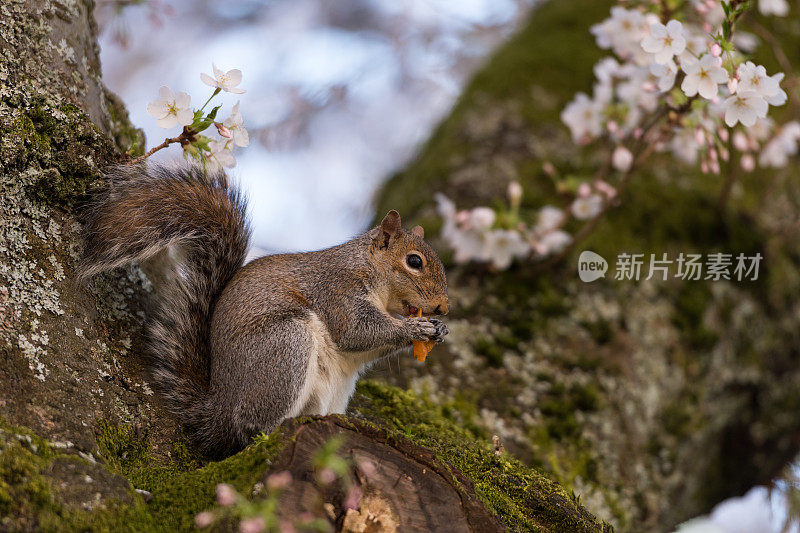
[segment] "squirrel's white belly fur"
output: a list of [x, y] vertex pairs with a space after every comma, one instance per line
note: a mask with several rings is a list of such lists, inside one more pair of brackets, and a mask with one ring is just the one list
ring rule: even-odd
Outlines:
[[335, 413], [344, 413], [355, 388], [359, 373], [365, 365], [376, 358], [379, 350], [355, 353], [340, 351], [332, 339], [328, 329], [315, 313], [311, 313], [310, 318], [304, 321], [311, 337], [311, 344], [305, 381], [295, 402], [288, 414], [287, 418], [303, 415], [325, 415]]

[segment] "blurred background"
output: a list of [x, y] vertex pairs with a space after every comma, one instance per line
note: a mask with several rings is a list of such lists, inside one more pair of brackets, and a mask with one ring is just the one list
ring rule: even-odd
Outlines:
[[[238, 166], [229, 173], [249, 192], [255, 247], [267, 251], [295, 251], [316, 249], [339, 243], [362, 231], [373, 217], [371, 197], [382, 181], [407, 161], [458, 97], [460, 89], [489, 53], [523, 21], [536, 0], [412, 0], [404, 2], [385, 0], [249, 0], [240, 2], [179, 0], [167, 2], [99, 2], [97, 18], [103, 29], [101, 38], [103, 74], [108, 87], [124, 99], [134, 124], [144, 129], [149, 149], [180, 129], [163, 130], [146, 111], [147, 102], [154, 100], [161, 85], [189, 93], [197, 107], [212, 91], [200, 81], [200, 72], [211, 73], [212, 62], [224, 70], [236, 68], [243, 71], [244, 96], [222, 93], [220, 117], [226, 117], [238, 99], [252, 144], [237, 151]], [[160, 159], [177, 158], [175, 147], [157, 154]]]
[[[220, 117], [226, 117], [237, 100], [252, 142], [248, 148], [236, 150], [238, 164], [230, 173], [248, 191], [254, 232], [253, 254], [316, 249], [339, 243], [364, 230], [374, 216], [373, 198], [379, 185], [408, 162], [457, 100], [463, 87], [494, 49], [507, 40], [535, 8], [538, 0], [409, 0], [401, 2], [386, 0], [251, 0], [238, 2], [176, 0], [168, 2], [98, 2], [97, 17], [103, 29], [101, 39], [104, 82], [124, 100], [134, 124], [145, 130], [149, 149], [179, 130], [161, 130], [145, 109], [161, 85], [190, 93], [196, 106], [211, 93], [198, 74], [211, 72], [212, 62], [223, 70], [242, 69], [244, 95], [222, 94]], [[715, 509], [704, 531], [745, 532], [783, 532], [792, 480], [788, 477], [777, 484], [778, 491], [757, 486], [744, 497], [727, 500]], [[177, 159], [180, 150], [173, 147], [156, 155], [158, 159]]]

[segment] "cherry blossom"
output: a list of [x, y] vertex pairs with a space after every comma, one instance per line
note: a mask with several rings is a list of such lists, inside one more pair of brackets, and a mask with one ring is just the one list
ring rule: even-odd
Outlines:
[[718, 95], [719, 85], [728, 81], [728, 74], [726, 70], [721, 67], [721, 59], [710, 54], [705, 54], [699, 60], [692, 58], [686, 61], [681, 65], [686, 75], [680, 87], [687, 96], [694, 96], [699, 93], [703, 98], [710, 99]]
[[494, 267], [498, 269], [503, 270], [509, 267], [513, 259], [525, 257], [530, 251], [530, 246], [517, 231], [500, 229], [491, 231], [486, 234], [486, 242], [485, 255]]
[[615, 169], [619, 171], [626, 172], [631, 168], [633, 161], [633, 155], [628, 149], [623, 146], [618, 146], [614, 151], [612, 157], [612, 164]]
[[242, 94], [247, 91], [236, 87], [242, 82], [242, 72], [237, 69], [232, 69], [225, 72], [217, 68], [215, 64], [212, 64], [214, 78], [204, 73], [200, 75], [201, 79], [205, 84], [218, 89], [236, 94]]
[[641, 46], [644, 51], [654, 55], [654, 59], [656, 63], [665, 64], [675, 56], [680, 54], [686, 49], [686, 40], [683, 34], [683, 26], [678, 20], [670, 20], [666, 26], [660, 23], [655, 23], [650, 26], [650, 34], [642, 40]]
[[789, 11], [789, 3], [785, 0], [758, 0], [758, 7], [760, 12], [764, 15], [773, 15], [782, 17], [787, 15]]
[[537, 242], [533, 247], [533, 252], [540, 256], [545, 256], [558, 253], [565, 249], [572, 241], [572, 236], [567, 232], [560, 230], [556, 230], [548, 233]]
[[775, 97], [780, 90], [779, 81], [767, 75], [765, 67], [759, 65], [755, 65], [753, 62], [749, 61], [738, 67], [739, 84], [737, 91], [751, 91], [765, 98]]
[[249, 136], [247, 131], [243, 125], [243, 118], [239, 110], [240, 103], [238, 101], [233, 107], [231, 114], [223, 123], [223, 126], [230, 132], [234, 145], [241, 147], [245, 147], [249, 145]]
[[583, 93], [578, 93], [575, 98], [562, 112], [561, 119], [571, 130], [574, 142], [582, 142], [588, 137], [594, 137], [600, 134], [602, 130], [602, 112], [599, 105]]
[[160, 98], [147, 104], [147, 110], [150, 115], [157, 119], [157, 125], [162, 128], [167, 129], [171, 128], [177, 125], [186, 126], [191, 125], [194, 118], [194, 114], [190, 107], [191, 98], [186, 92], [178, 92], [176, 96], [169, 87], [161, 86], [158, 92]]
[[236, 161], [232, 151], [232, 140], [226, 141], [210, 141], [208, 144], [210, 150], [203, 153], [203, 158], [207, 171], [212, 172], [219, 170], [222, 167], [231, 168], [236, 166]]
[[586, 220], [594, 218], [601, 212], [603, 205], [603, 201], [601, 197], [595, 193], [586, 197], [579, 197], [574, 200], [571, 206], [571, 211], [574, 217], [579, 220]]
[[741, 122], [745, 126], [753, 126], [758, 118], [766, 116], [768, 109], [768, 104], [761, 95], [753, 91], [740, 91], [726, 99], [723, 105], [725, 110], [725, 122], [729, 127], [733, 127], [737, 122]]
[[759, 157], [759, 164], [763, 167], [768, 167], [781, 168], [788, 164], [790, 156], [795, 156], [798, 152], [798, 141], [800, 141], [800, 122], [792, 121], [783, 126], [779, 131], [764, 147]]
[[651, 64], [649, 68], [651, 74], [657, 78], [657, 86], [660, 92], [664, 93], [672, 89], [675, 84], [678, 68], [674, 61], [671, 59], [664, 64], [656, 63]]

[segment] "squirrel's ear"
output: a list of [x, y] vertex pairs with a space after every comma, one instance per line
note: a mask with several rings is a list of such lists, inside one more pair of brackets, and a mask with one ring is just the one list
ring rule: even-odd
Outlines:
[[411, 229], [412, 234], [420, 238], [424, 239], [424, 230], [422, 226], [418, 225]]
[[379, 249], [386, 249], [394, 239], [401, 227], [401, 219], [399, 213], [395, 210], [390, 210], [382, 221], [379, 229], [379, 233], [376, 239]]

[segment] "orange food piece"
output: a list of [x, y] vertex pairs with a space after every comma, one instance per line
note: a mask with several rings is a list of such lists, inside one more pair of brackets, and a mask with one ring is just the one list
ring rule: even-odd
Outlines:
[[[435, 341], [412, 341], [413, 353], [416, 359], [420, 362], [424, 362], [428, 354], [432, 349], [435, 344]], [[421, 318], [422, 314], [422, 310], [418, 309], [416, 316]]]

